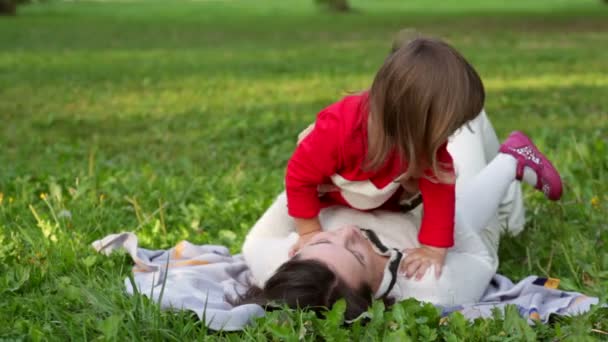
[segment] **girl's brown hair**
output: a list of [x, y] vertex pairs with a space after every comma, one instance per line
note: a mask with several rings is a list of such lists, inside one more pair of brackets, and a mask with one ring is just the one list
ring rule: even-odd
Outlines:
[[482, 110], [485, 99], [484, 87], [478, 74], [462, 55], [443, 41], [427, 38], [415, 38], [404, 44], [395, 46], [376, 75], [369, 92], [368, 151], [366, 158], [366, 168], [373, 170], [380, 168], [392, 152], [396, 152], [400, 158], [408, 163], [407, 172], [401, 181], [422, 178], [426, 169], [432, 169], [436, 179], [449, 184], [453, 179], [445, 166], [437, 160], [437, 151], [457, 129], [476, 117]]

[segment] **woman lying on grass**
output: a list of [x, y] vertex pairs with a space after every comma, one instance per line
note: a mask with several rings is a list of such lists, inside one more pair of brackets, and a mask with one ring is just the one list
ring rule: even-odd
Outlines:
[[317, 310], [331, 307], [339, 298], [345, 298], [347, 304], [346, 319], [356, 318], [369, 307], [373, 299], [383, 299], [389, 302], [412, 298], [440, 305], [458, 305], [478, 302], [488, 285], [498, 266], [497, 251], [501, 229], [506, 226], [511, 233], [522, 229], [524, 221], [521, 193], [517, 180], [523, 180], [548, 194], [561, 193], [561, 180], [556, 170], [524, 134], [515, 131], [500, 147], [493, 128], [483, 112], [449, 139], [448, 149], [453, 158], [456, 171], [456, 205], [454, 246], [448, 250], [442, 272], [438, 278], [434, 266], [429, 267], [422, 277], [416, 274], [416, 265], [402, 263], [409, 250], [419, 247], [418, 235], [421, 216], [420, 206], [406, 213], [380, 210], [365, 212], [341, 206], [323, 208], [319, 216], [324, 231], [317, 234], [303, 245], [293, 257], [288, 257], [289, 249], [298, 238], [294, 224], [288, 226], [277, 224], [285, 214], [286, 196], [282, 194], [249, 232], [243, 247], [243, 253], [259, 286], [250, 290], [244, 301], [263, 305], [269, 303], [284, 303], [291, 307], [310, 308]]

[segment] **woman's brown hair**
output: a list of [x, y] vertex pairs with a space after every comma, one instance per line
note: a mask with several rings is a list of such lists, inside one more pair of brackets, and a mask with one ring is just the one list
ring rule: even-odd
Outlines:
[[[279, 267], [272, 277], [268, 279], [262, 288], [252, 287], [241, 299], [238, 304], [252, 303], [266, 306], [270, 304], [283, 305], [296, 309], [303, 309], [312, 310], [319, 313], [332, 307], [337, 300], [344, 298], [346, 303], [345, 320], [351, 320], [357, 318], [371, 306], [373, 299], [371, 287], [365, 284], [357, 289], [353, 289], [347, 285], [325, 264], [316, 260], [299, 260], [296, 256]], [[385, 304], [391, 304], [391, 300], [386, 299]]]
[[400, 158], [408, 163], [407, 171], [402, 180], [415, 179], [425, 176], [424, 171], [431, 168], [438, 181], [449, 183], [453, 180], [446, 167], [437, 158], [437, 151], [457, 129], [476, 117], [482, 110], [485, 99], [484, 87], [478, 74], [462, 55], [443, 41], [429, 38], [415, 38], [404, 44], [394, 46], [393, 50], [377, 73], [369, 92], [368, 151], [366, 158], [366, 168], [373, 170], [380, 168], [392, 152], [396, 152]]

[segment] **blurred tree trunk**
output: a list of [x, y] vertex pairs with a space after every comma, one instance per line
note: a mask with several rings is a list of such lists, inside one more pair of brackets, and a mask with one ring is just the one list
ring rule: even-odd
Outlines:
[[324, 6], [328, 8], [333, 11], [340, 12], [347, 12], [351, 10], [351, 8], [348, 2], [348, 0], [315, 0], [316, 3], [322, 6]]
[[16, 9], [17, 5], [16, 1], [12, 0], [0, 0], [0, 15], [15, 15], [16, 13]]

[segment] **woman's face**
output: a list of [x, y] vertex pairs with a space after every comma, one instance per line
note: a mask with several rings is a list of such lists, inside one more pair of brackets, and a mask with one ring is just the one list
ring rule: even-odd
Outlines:
[[375, 253], [369, 241], [365, 238], [357, 227], [353, 226], [348, 226], [338, 230], [327, 232], [322, 232], [315, 235], [303, 246], [302, 246], [297, 254], [300, 260], [307, 259], [312, 259], [320, 261], [324, 263], [331, 269], [348, 285], [354, 288], [357, 288], [364, 284], [374, 287], [375, 277], [374, 269], [376, 268], [379, 255]]

